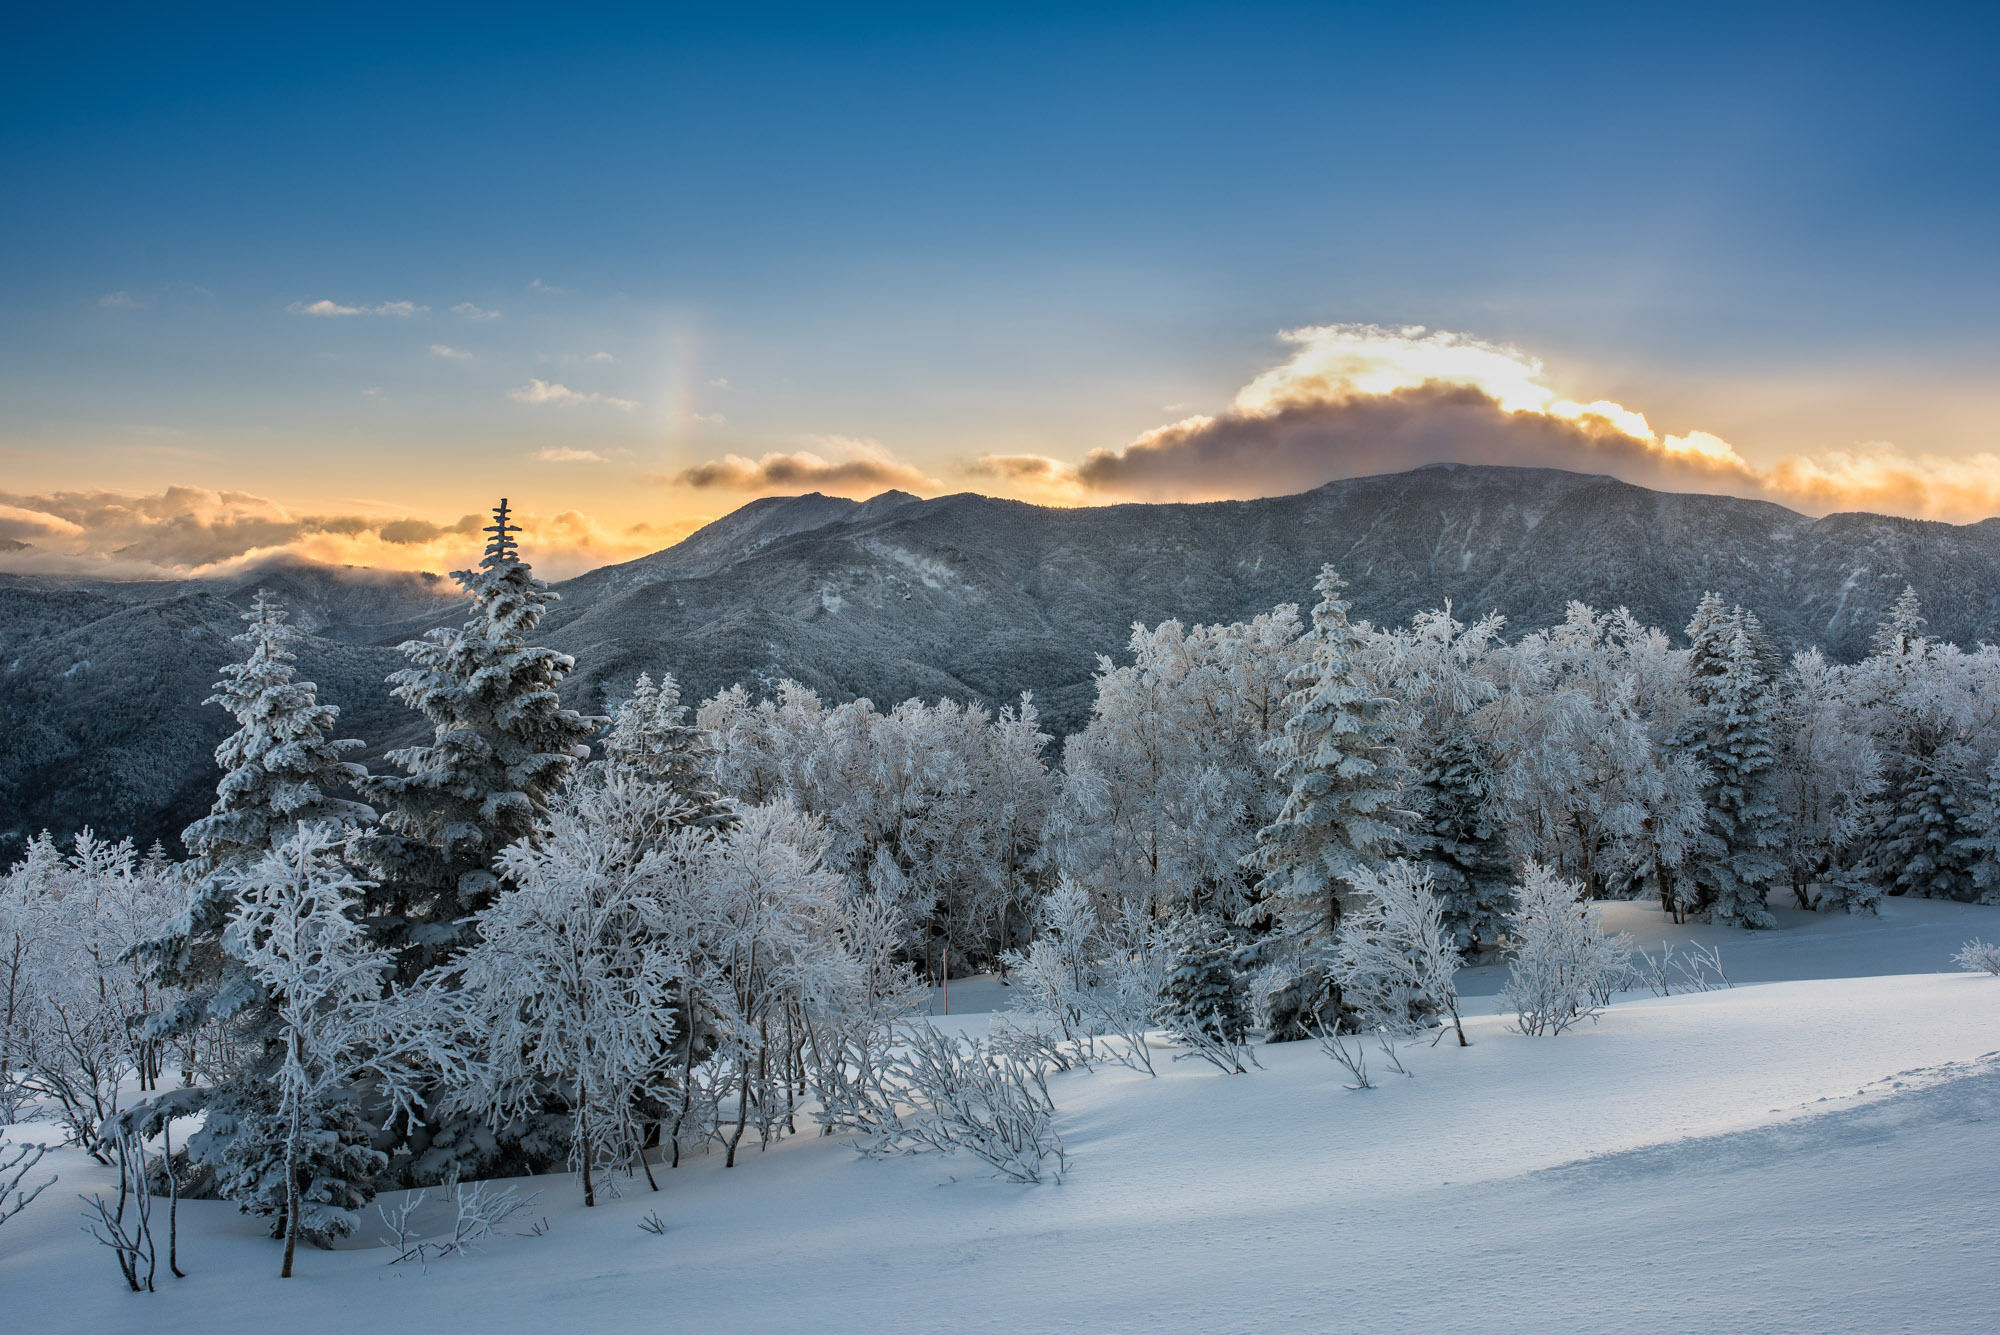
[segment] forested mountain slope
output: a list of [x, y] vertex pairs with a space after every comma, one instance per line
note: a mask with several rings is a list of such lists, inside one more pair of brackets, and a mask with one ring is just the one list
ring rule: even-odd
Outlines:
[[[893, 492], [863, 504], [816, 495], [755, 501], [664, 552], [566, 581], [544, 637], [579, 660], [570, 702], [592, 710], [623, 693], [639, 670], [672, 671], [692, 698], [733, 682], [797, 678], [832, 698], [948, 695], [997, 705], [1032, 689], [1053, 732], [1068, 732], [1088, 717], [1096, 655], [1118, 653], [1132, 622], [1233, 620], [1309, 596], [1314, 572], [1329, 560], [1349, 579], [1356, 614], [1389, 625], [1449, 599], [1462, 615], [1501, 610], [1518, 631], [1559, 621], [1568, 600], [1629, 607], [1643, 622], [1679, 630], [1705, 589], [1756, 610], [1780, 645], [1822, 644], [1838, 657], [1858, 657], [1881, 614], [1907, 582], [1920, 592], [1935, 635], [1965, 644], [2000, 636], [2000, 520], [1963, 527], [1852, 513], [1814, 520], [1763, 501], [1654, 492], [1607, 478], [1547, 470], [1447, 466], [1335, 483], [1301, 495], [1252, 501], [1050, 509], [967, 494], [924, 501]], [[0, 855], [31, 830], [94, 823], [104, 832], [169, 838], [205, 807], [215, 774], [209, 752], [228, 729], [222, 711], [201, 705], [238, 627], [236, 616], [260, 583], [286, 598], [301, 629], [300, 668], [374, 752], [410, 737], [414, 717], [389, 699], [381, 678], [401, 664], [397, 642], [460, 615], [454, 587], [433, 577], [281, 563], [226, 580], [134, 585], [0, 577]]]

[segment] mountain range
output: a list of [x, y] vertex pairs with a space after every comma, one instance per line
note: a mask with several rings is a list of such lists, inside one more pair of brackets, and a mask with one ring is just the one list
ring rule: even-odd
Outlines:
[[[1960, 526], [1858, 513], [1811, 518], [1764, 501], [1652, 491], [1605, 477], [1550, 470], [1450, 465], [1332, 483], [1304, 494], [1250, 501], [1052, 509], [965, 493], [928, 500], [893, 491], [861, 503], [817, 494], [754, 501], [663, 551], [562, 582], [541, 638], [576, 658], [569, 703], [599, 713], [642, 671], [674, 673], [690, 701], [740, 680], [758, 689], [790, 676], [834, 699], [948, 696], [998, 706], [1029, 690], [1058, 736], [1087, 721], [1098, 655], [1118, 655], [1132, 623], [1236, 621], [1286, 601], [1309, 603], [1316, 570], [1331, 561], [1349, 581], [1356, 615], [1389, 625], [1448, 600], [1463, 618], [1497, 609], [1516, 633], [1560, 621], [1568, 600], [1629, 607], [1643, 622], [1678, 631], [1706, 589], [1756, 610], [1778, 643], [1854, 658], [1906, 582], [1922, 596], [1933, 634], [1964, 644], [2000, 638], [2000, 519]], [[465, 614], [457, 586], [441, 576], [278, 562], [226, 577], [140, 584], [0, 575], [0, 856], [41, 827], [166, 839], [207, 808], [216, 776], [211, 753], [232, 722], [206, 699], [254, 590], [269, 587], [293, 611], [302, 674], [343, 710], [343, 732], [369, 741], [369, 756], [418, 736], [422, 721], [391, 699], [381, 679], [402, 664], [399, 642]]]

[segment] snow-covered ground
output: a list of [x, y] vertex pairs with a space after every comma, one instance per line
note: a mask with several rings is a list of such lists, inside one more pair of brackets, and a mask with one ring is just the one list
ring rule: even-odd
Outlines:
[[[1468, 1021], [1473, 1047], [1415, 1048], [1378, 1089], [1355, 1092], [1312, 1043], [1258, 1049], [1265, 1069], [1240, 1078], [1162, 1059], [1157, 1080], [1117, 1068], [1053, 1081], [1072, 1171], [1062, 1184], [1024, 1188], [992, 1179], [965, 1156], [864, 1161], [841, 1140], [804, 1136], [726, 1169], [711, 1155], [587, 1212], [570, 1177], [540, 1179], [547, 1236], [505, 1238], [475, 1257], [390, 1269], [380, 1248], [301, 1253], [298, 1278], [278, 1280], [279, 1247], [224, 1203], [182, 1204], [184, 1279], [144, 1296], [121, 1291], [110, 1257], [76, 1232], [75, 1190], [103, 1189], [109, 1175], [70, 1151], [51, 1159], [63, 1182], [0, 1231], [0, 1303], [9, 1330], [38, 1331], [1174, 1331], [1987, 1331], [2000, 1311], [2000, 1154], [2000, 978], [1900, 971], [1920, 954], [1934, 971], [1992, 912], [1898, 902], [1881, 921], [1824, 920], [1765, 935], [1728, 934], [1723, 955], [1740, 984], [1732, 990], [1620, 1001], [1596, 1023], [1556, 1039], [1524, 1039], [1490, 1015]], [[1759, 970], [1846, 970], [1874, 955], [1874, 975], [1742, 985]], [[650, 1209], [669, 1225], [662, 1237], [636, 1227]]]

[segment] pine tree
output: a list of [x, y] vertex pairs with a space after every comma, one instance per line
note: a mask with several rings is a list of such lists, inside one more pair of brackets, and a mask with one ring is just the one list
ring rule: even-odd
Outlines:
[[2000, 754], [1996, 756], [1987, 769], [1969, 810], [1965, 812], [1960, 824], [1968, 833], [1961, 843], [1962, 851], [1970, 860], [1973, 883], [1982, 904], [2000, 903]]
[[189, 826], [180, 837], [194, 859], [183, 867], [186, 904], [163, 933], [135, 950], [158, 982], [180, 991], [180, 1000], [148, 1023], [148, 1038], [157, 1041], [180, 1037], [210, 1022], [222, 1026], [223, 1050], [235, 1054], [238, 1064], [201, 1091], [205, 1130], [188, 1148], [209, 1169], [219, 1166], [241, 1119], [257, 1115], [279, 1053], [274, 1041], [276, 1014], [269, 994], [226, 941], [225, 927], [237, 903], [232, 877], [290, 839], [305, 824], [345, 827], [364, 826], [375, 818], [370, 806], [337, 796], [342, 787], [359, 786], [367, 771], [345, 757], [364, 746], [360, 740], [335, 738], [339, 709], [318, 700], [314, 683], [295, 680], [287, 614], [274, 596], [260, 589], [243, 619], [249, 628], [234, 639], [245, 651], [241, 661], [228, 665], [208, 702], [227, 708], [240, 726], [214, 753], [224, 773], [210, 814]]
[[1779, 700], [1749, 616], [1738, 607], [1729, 619], [1726, 648], [1706, 701], [1707, 735], [1703, 753], [1712, 777], [1707, 796], [1709, 819], [1719, 842], [1719, 855], [1705, 860], [1695, 868], [1706, 912], [1712, 920], [1759, 928], [1775, 925], [1764, 901], [1768, 884], [1783, 868], [1775, 850], [1779, 841], [1778, 814], [1772, 791], [1775, 721]]
[[688, 708], [680, 703], [678, 685], [671, 674], [662, 674], [657, 686], [648, 674], [640, 674], [629, 697], [619, 703], [603, 743], [606, 769], [628, 773], [672, 790], [686, 806], [686, 814], [679, 818], [682, 824], [712, 825], [726, 822], [731, 806], [716, 793], [707, 756], [708, 742], [706, 731], [688, 722]]
[[1445, 925], [1460, 950], [1493, 944], [1513, 914], [1513, 874], [1503, 828], [1492, 812], [1489, 799], [1494, 779], [1488, 750], [1463, 718], [1453, 720], [1427, 749], [1416, 782], [1424, 832], [1421, 844], [1425, 866], [1432, 874]]
[[1315, 583], [1321, 600], [1314, 610], [1308, 659], [1290, 675], [1285, 729], [1268, 744], [1280, 759], [1278, 780], [1289, 791], [1278, 817], [1260, 831], [1257, 849], [1250, 855], [1261, 874], [1258, 903], [1249, 911], [1252, 922], [1272, 923], [1293, 950], [1310, 963], [1321, 963], [1337, 932], [1343, 901], [1358, 870], [1392, 850], [1399, 835], [1397, 802], [1404, 764], [1391, 741], [1394, 702], [1371, 693], [1360, 677], [1356, 660], [1359, 636], [1349, 621], [1343, 581], [1329, 564]]
[[1706, 703], [1712, 682], [1722, 674], [1731, 632], [1729, 613], [1719, 592], [1706, 591], [1685, 630], [1690, 642], [1688, 664], [1691, 690], [1698, 702]]
[[1178, 927], [1173, 960], [1157, 1010], [1164, 1023], [1170, 1020], [1192, 1024], [1213, 1038], [1233, 1043], [1242, 1041], [1250, 1026], [1251, 1016], [1247, 980], [1242, 965], [1241, 944], [1225, 925], [1205, 916], [1185, 918]]
[[447, 956], [467, 942], [467, 918], [488, 903], [499, 887], [494, 865], [500, 849], [531, 833], [538, 811], [587, 754], [594, 721], [560, 705], [558, 689], [575, 664], [570, 657], [528, 641], [555, 596], [520, 557], [506, 500], [498, 506], [480, 569], [453, 573], [475, 605], [461, 629], [438, 628], [400, 647], [412, 665], [388, 678], [397, 697], [433, 723], [433, 740], [388, 754], [404, 774], [370, 776], [363, 790], [386, 805], [381, 830], [365, 850], [381, 882], [375, 900], [377, 926], [391, 944], [406, 952], [405, 971]]
[[1913, 585], [1908, 584], [1895, 601], [1885, 619], [1878, 627], [1871, 642], [1871, 653], [1876, 656], [1897, 657], [1917, 651], [1927, 641], [1924, 632], [1927, 626], [1921, 603]]

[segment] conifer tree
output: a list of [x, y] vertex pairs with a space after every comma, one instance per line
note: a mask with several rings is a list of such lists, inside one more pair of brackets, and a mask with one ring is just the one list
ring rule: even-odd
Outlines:
[[370, 776], [363, 791], [385, 804], [382, 827], [366, 849], [381, 882], [375, 897], [376, 926], [404, 955], [405, 970], [441, 959], [466, 943], [466, 919], [490, 901], [499, 886], [493, 866], [501, 848], [528, 835], [549, 797], [587, 755], [594, 721], [560, 704], [558, 689], [575, 664], [569, 656], [528, 641], [555, 597], [520, 556], [506, 500], [498, 506], [480, 569], [453, 573], [473, 602], [472, 616], [458, 629], [439, 628], [400, 647], [412, 665], [388, 678], [397, 697], [432, 722], [433, 740], [388, 754], [403, 774]]
[[1399, 835], [1396, 801], [1403, 777], [1403, 761], [1392, 743], [1393, 701], [1375, 695], [1360, 678], [1356, 658], [1360, 635], [1349, 621], [1344, 582], [1329, 564], [1319, 573], [1308, 659], [1290, 674], [1286, 728], [1268, 744], [1280, 759], [1278, 780], [1289, 792], [1277, 817], [1260, 831], [1252, 862], [1261, 873], [1258, 903], [1249, 911], [1252, 921], [1269, 922], [1306, 961], [1321, 963], [1337, 932], [1342, 905], [1358, 870], [1392, 850]]
[[1871, 642], [1871, 654], [1892, 657], [1908, 655], [1920, 649], [1927, 639], [1924, 633], [1928, 623], [1922, 612], [1922, 605], [1913, 585], [1907, 584], [1878, 628]]
[[1725, 649], [1705, 701], [1706, 737], [1702, 755], [1712, 776], [1707, 795], [1709, 818], [1718, 842], [1718, 854], [1698, 864], [1695, 870], [1709, 918], [1756, 928], [1774, 925], [1765, 900], [1768, 883], [1780, 873], [1778, 814], [1772, 791], [1775, 719], [1779, 703], [1776, 682], [1769, 676], [1753, 620], [1739, 607], [1729, 617]]
[[706, 752], [708, 747], [706, 732], [688, 721], [688, 708], [680, 702], [678, 685], [672, 674], [663, 674], [657, 684], [643, 672], [635, 683], [632, 694], [618, 705], [603, 743], [606, 768], [665, 786], [679, 797], [685, 808], [677, 824], [711, 825], [726, 822], [731, 806], [716, 793]]
[[209, 1021], [225, 1025], [230, 1048], [244, 1057], [246, 1068], [225, 1078], [211, 1091], [211, 1102], [228, 1103], [263, 1081], [269, 1055], [263, 1051], [273, 1017], [262, 987], [225, 945], [224, 928], [237, 903], [229, 877], [281, 845], [305, 823], [361, 827], [374, 819], [372, 808], [337, 794], [364, 781], [366, 769], [345, 757], [364, 746], [360, 740], [334, 738], [339, 710], [317, 699], [315, 683], [295, 680], [287, 614], [276, 598], [260, 588], [243, 619], [249, 628], [233, 642], [245, 647], [242, 660], [228, 665], [208, 702], [226, 708], [240, 725], [214, 752], [223, 774], [211, 812], [188, 827], [180, 837], [194, 858], [185, 869], [187, 904], [161, 935], [136, 950], [161, 983], [181, 991], [181, 1001], [152, 1021], [149, 1038], [176, 1038]]
[[1502, 934], [1513, 913], [1513, 873], [1503, 830], [1489, 800], [1494, 779], [1488, 749], [1463, 718], [1453, 720], [1432, 742], [1417, 773], [1416, 784], [1423, 825], [1422, 854], [1432, 875], [1445, 926], [1460, 950], [1490, 945]]

